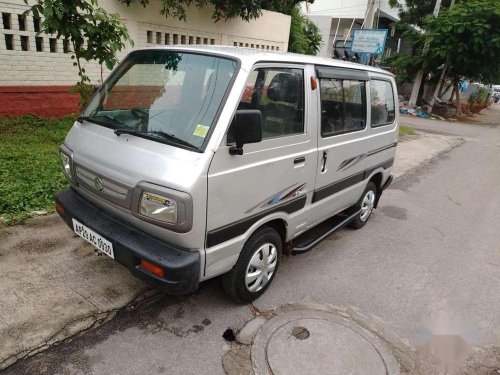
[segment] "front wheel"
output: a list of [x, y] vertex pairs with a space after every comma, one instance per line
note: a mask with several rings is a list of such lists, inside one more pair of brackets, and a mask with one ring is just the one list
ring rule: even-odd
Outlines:
[[347, 225], [354, 229], [359, 229], [364, 226], [370, 217], [373, 211], [375, 205], [377, 194], [377, 189], [374, 183], [370, 181], [364, 191], [357, 205], [361, 212]]
[[265, 292], [273, 280], [279, 265], [282, 249], [282, 243], [280, 235], [272, 228], [268, 227], [264, 227], [253, 234], [245, 244], [235, 265], [232, 270], [223, 276], [223, 287], [227, 295], [233, 300], [239, 303], [247, 303], [256, 299]]

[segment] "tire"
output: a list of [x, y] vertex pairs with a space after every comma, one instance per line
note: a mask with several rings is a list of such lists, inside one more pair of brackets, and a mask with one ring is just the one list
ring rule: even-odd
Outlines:
[[[238, 303], [245, 303], [252, 302], [263, 294], [272, 282], [277, 272], [281, 257], [282, 249], [282, 241], [280, 236], [277, 231], [269, 227], [263, 227], [257, 231], [248, 239], [243, 248], [236, 263], [230, 272], [223, 275], [222, 281], [223, 289], [230, 299]], [[269, 254], [267, 263], [262, 263], [266, 254]]]
[[362, 211], [348, 224], [349, 227], [355, 229], [359, 229], [363, 227], [368, 221], [373, 211], [377, 196], [377, 189], [374, 183], [371, 180], [367, 185], [360, 199], [356, 205], [357, 209], [361, 208]]

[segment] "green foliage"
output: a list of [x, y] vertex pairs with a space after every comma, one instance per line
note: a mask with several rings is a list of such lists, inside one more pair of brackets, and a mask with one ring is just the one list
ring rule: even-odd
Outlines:
[[288, 51], [291, 52], [312, 55], [316, 55], [322, 43], [322, 38], [316, 25], [307, 18], [301, 14], [299, 8], [295, 7], [291, 13], [291, 22], [289, 38]]
[[394, 54], [382, 60], [381, 65], [384, 66], [392, 66], [395, 70], [397, 84], [400, 85], [406, 82], [411, 82], [415, 76], [416, 73], [422, 64], [422, 59], [421, 55], [412, 56], [408, 55]]
[[468, 102], [471, 106], [475, 104], [486, 104], [488, 97], [489, 92], [488, 91], [485, 87], [478, 87], [476, 90], [471, 93], [468, 99]]
[[[226, 20], [234, 18], [240, 18], [247, 21], [261, 17], [262, 10], [270, 10], [290, 15], [295, 6], [305, 0], [160, 0], [160, 13], [168, 17], [173, 17], [177, 19], [187, 21], [186, 7], [193, 6], [200, 8], [208, 6], [213, 6], [212, 19], [216, 22], [220, 20]], [[129, 7], [132, 4], [137, 3], [145, 7], [149, 5], [150, 0], [118, 0]]]
[[[87, 98], [90, 79], [81, 64], [82, 59], [88, 61], [96, 60], [100, 65], [105, 64], [108, 69], [112, 69], [117, 62], [116, 53], [122, 50], [125, 46], [125, 42], [132, 42], [125, 27], [121, 22], [118, 14], [111, 14], [99, 7], [96, 0], [73, 0], [69, 1], [49, 0], [36, 0], [35, 4], [25, 13], [31, 12], [35, 18], [43, 17], [40, 33], [55, 34], [56, 38], [68, 40], [74, 50], [71, 57], [74, 61], [73, 65], [77, 68], [80, 79], [73, 89], [81, 94], [82, 104]], [[28, 0], [24, 1], [28, 4]]]
[[456, 5], [451, 9], [442, 10], [437, 18], [427, 16], [424, 27], [427, 31], [423, 37], [425, 41], [431, 46], [425, 56], [429, 60], [439, 64], [448, 61], [450, 69], [448, 75], [454, 82], [463, 77], [485, 83], [493, 83], [500, 79], [500, 2], [496, 0], [470, 0]]
[[[401, 24], [406, 25], [410, 25], [419, 27], [423, 27], [425, 20], [428, 15], [432, 15], [436, 2], [436, 0], [389, 0], [389, 5], [394, 8], [398, 9], [399, 16]], [[443, 0], [441, 4], [441, 8], [447, 8], [450, 6], [451, 0]]]
[[[160, 13], [168, 17], [170, 16], [186, 22], [187, 18], [186, 7], [193, 5], [200, 8], [212, 5], [214, 9], [212, 16], [215, 22], [222, 19], [225, 20], [238, 17], [247, 21], [260, 17], [262, 8], [260, 0], [160, 0]], [[145, 7], [149, 5], [150, 0], [118, 0], [128, 6], [134, 3], [138, 3]]]
[[55, 120], [42, 119], [34, 116], [24, 116], [12, 119], [0, 118], [0, 215], [6, 219], [8, 224], [21, 222], [30, 216], [33, 211], [40, 210], [53, 211], [54, 207], [53, 195], [58, 190], [68, 184], [61, 171], [58, 150], [74, 120], [72, 117]]
[[[437, 18], [432, 16], [432, 10], [435, 0], [429, 1], [412, 0], [407, 2], [408, 10], [400, 9], [401, 21], [397, 25], [406, 29], [416, 47], [415, 56], [407, 56], [393, 55], [384, 62], [397, 70], [399, 82], [412, 79], [418, 69], [422, 69], [427, 73], [432, 72], [434, 77], [438, 77], [443, 66], [447, 65], [447, 78], [455, 83], [464, 78], [489, 83], [500, 81], [500, 2], [496, 0], [478, 0], [458, 1], [452, 9], [442, 8]], [[422, 47], [426, 42], [430, 46], [422, 57]], [[415, 28], [411, 33], [412, 25], [419, 25], [424, 30], [419, 32]], [[446, 6], [450, 2], [442, 2]], [[398, 1], [390, 0], [394, 4]]]

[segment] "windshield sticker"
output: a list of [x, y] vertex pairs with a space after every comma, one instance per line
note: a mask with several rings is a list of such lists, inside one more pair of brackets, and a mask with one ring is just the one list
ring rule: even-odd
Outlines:
[[193, 135], [200, 137], [205, 138], [209, 130], [209, 126], [198, 124], [195, 129]]

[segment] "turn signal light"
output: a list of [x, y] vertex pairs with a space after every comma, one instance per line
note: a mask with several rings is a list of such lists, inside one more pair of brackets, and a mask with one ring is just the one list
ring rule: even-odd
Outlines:
[[311, 77], [311, 88], [312, 90], [316, 90], [317, 86], [317, 81], [316, 77]]
[[161, 268], [143, 259], [141, 259], [141, 267], [147, 270], [153, 274], [159, 277], [163, 278], [165, 274], [164, 270]]

